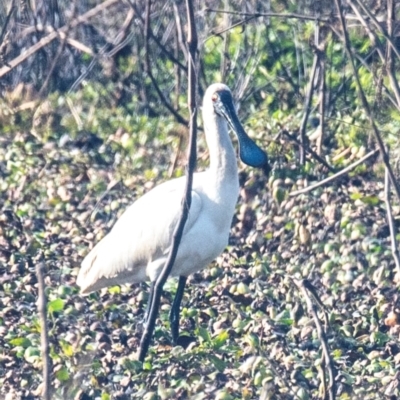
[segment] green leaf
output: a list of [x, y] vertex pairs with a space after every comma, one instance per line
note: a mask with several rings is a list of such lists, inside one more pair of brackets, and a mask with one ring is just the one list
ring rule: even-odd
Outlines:
[[365, 196], [361, 198], [361, 201], [366, 204], [369, 205], [375, 206], [375, 205], [379, 204], [380, 201], [378, 197], [376, 196], [372, 196], [372, 195], [370, 196]]
[[67, 342], [64, 340], [60, 340], [60, 345], [63, 351], [66, 356], [71, 357], [74, 355], [74, 351], [72, 346]]
[[[284, 227], [286, 231], [287, 230], [290, 231], [294, 229], [295, 225], [293, 221], [290, 221], [286, 223]], [[270, 238], [271, 240], [273, 235], [271, 233], [271, 238]]]
[[52, 313], [62, 311], [64, 308], [64, 302], [62, 299], [58, 298], [58, 299], [52, 301], [48, 303], [48, 312], [52, 314]]
[[218, 334], [218, 336], [213, 339], [213, 347], [217, 349], [221, 347], [225, 344], [229, 337], [229, 336], [228, 332], [225, 330]]
[[289, 318], [281, 318], [283, 319], [279, 319], [279, 323], [280, 323], [287, 326], [292, 326], [293, 324], [293, 319]]
[[259, 344], [259, 337], [253, 333], [249, 333], [246, 337], [246, 340], [250, 346], [254, 348], [258, 348]]
[[384, 345], [389, 341], [389, 337], [385, 333], [379, 332], [372, 332], [370, 336], [370, 340], [372, 344], [373, 343], [379, 346], [383, 346]]
[[14, 338], [9, 341], [10, 344], [14, 346], [20, 346], [26, 348], [30, 346], [31, 346], [31, 341], [26, 338]]
[[64, 367], [59, 370], [59, 371], [56, 372], [56, 377], [59, 381], [64, 382], [68, 380], [69, 380], [69, 375], [68, 371], [66, 367]]
[[41, 356], [41, 352], [40, 352], [39, 348], [31, 346], [25, 349], [24, 356], [25, 360], [29, 363], [33, 363], [38, 360]]
[[353, 200], [357, 200], [362, 198], [363, 197], [361, 193], [357, 192], [353, 192], [355, 193], [350, 194], [350, 198]]
[[350, 194], [350, 198], [353, 200], [360, 200], [365, 204], [374, 206], [380, 203], [379, 197], [371, 195], [367, 196], [363, 196], [361, 193], [357, 192]]
[[211, 342], [211, 338], [209, 333], [208, 330], [202, 327], [199, 327], [198, 329], [198, 333], [201, 338], [202, 338], [204, 342], [209, 343]]
[[219, 372], [223, 372], [226, 367], [226, 363], [224, 361], [217, 357], [213, 355], [209, 355], [209, 358], [212, 363], [217, 369]]
[[265, 235], [265, 239], [268, 240], [269, 240], [273, 238], [273, 232], [267, 232]]
[[110, 287], [108, 290], [110, 294], [119, 294], [121, 293], [121, 289], [120, 286], [112, 286], [114, 287]]
[[340, 356], [341, 358], [343, 353], [341, 349], [336, 349], [332, 352], [334, 359], [340, 359]]
[[152, 367], [152, 366], [151, 362], [147, 361], [143, 362], [143, 370], [151, 371]]

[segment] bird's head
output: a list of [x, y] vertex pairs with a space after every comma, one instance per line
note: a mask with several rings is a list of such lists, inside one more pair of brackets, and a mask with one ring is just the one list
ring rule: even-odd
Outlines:
[[232, 94], [229, 88], [225, 84], [219, 83], [215, 83], [208, 87], [204, 97], [204, 107], [208, 107], [212, 104], [215, 114], [225, 119], [230, 127], [236, 134], [238, 138], [240, 159], [246, 164], [253, 167], [262, 168], [268, 173], [270, 169], [267, 155], [246, 133], [238, 118], [234, 104]]

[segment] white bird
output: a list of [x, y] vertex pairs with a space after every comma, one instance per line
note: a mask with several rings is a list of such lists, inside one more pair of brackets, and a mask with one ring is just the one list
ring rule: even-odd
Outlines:
[[[204, 94], [203, 111], [204, 130], [209, 151], [210, 165], [208, 170], [193, 175], [192, 203], [174, 264], [170, 276], [180, 276], [175, 299], [171, 309], [170, 317], [173, 343], [176, 344], [179, 334], [179, 311], [187, 276], [204, 268], [220, 254], [227, 245], [232, 221], [239, 192], [239, 184], [236, 154], [229, 136], [228, 123], [238, 136], [241, 160], [250, 166], [268, 168], [268, 156], [248, 137], [238, 119], [233, 103], [231, 92], [226, 85], [218, 83], [211, 85]], [[108, 286], [140, 282], [148, 280], [152, 282], [149, 302], [151, 301], [154, 284], [167, 259], [174, 229], [180, 216], [181, 203], [185, 185], [185, 176], [160, 184], [133, 203], [118, 220], [112, 229], [89, 253], [83, 261], [77, 280], [83, 295]]]

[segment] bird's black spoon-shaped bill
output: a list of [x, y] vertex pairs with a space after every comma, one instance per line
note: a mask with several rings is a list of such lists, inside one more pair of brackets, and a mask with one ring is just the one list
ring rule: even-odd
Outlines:
[[268, 169], [268, 155], [247, 135], [238, 118], [234, 107], [232, 97], [230, 93], [226, 91], [224, 91], [219, 93], [219, 100], [216, 104], [217, 112], [224, 116], [230, 126], [237, 136], [239, 143], [239, 154], [242, 161], [249, 166]]

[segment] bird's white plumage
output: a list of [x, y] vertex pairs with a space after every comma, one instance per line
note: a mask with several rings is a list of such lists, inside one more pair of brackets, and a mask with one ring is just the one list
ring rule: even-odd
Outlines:
[[[88, 293], [110, 285], [138, 282], [150, 279], [154, 282], [165, 263], [171, 243], [172, 234], [180, 215], [182, 197], [184, 192], [185, 178], [178, 178], [164, 183], [156, 187], [132, 204], [119, 219], [109, 234], [102, 239], [90, 252], [83, 261], [77, 280], [82, 293]], [[210, 167], [207, 171], [194, 174], [191, 207], [177, 255], [171, 274], [173, 276], [181, 275], [186, 276], [205, 267], [223, 251], [227, 244], [231, 225], [239, 190], [236, 155], [229, 135], [226, 120], [215, 112], [212, 97], [217, 90], [229, 90], [227, 86], [220, 84], [214, 84], [207, 89], [203, 103], [203, 118], [206, 138], [210, 155]]]

